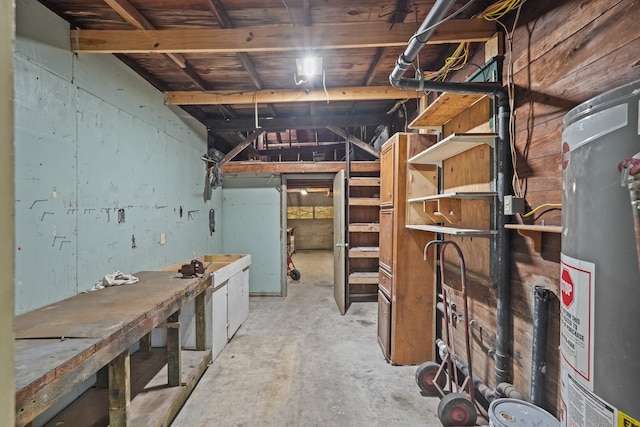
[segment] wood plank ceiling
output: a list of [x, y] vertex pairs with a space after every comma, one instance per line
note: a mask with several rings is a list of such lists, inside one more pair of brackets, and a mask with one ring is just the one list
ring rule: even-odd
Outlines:
[[[143, 78], [166, 94], [166, 103], [176, 105], [207, 126], [215, 147], [226, 153], [246, 140], [246, 136], [259, 127], [265, 132], [235, 159], [258, 158], [265, 160], [305, 160], [318, 153], [312, 147], [324, 146], [326, 161], [342, 155], [337, 147], [345, 139], [326, 128], [341, 128], [370, 144], [376, 126], [394, 122], [408, 107], [409, 113], [417, 107], [417, 93], [393, 89], [387, 81], [397, 59], [434, 4], [434, 0], [133, 0], [40, 0], [43, 4], [71, 23], [71, 50], [84, 54], [114, 54]], [[461, 13], [438, 28], [427, 46], [422, 49], [417, 66], [424, 70], [438, 69], [458, 41], [481, 42], [491, 37], [496, 29], [494, 24], [471, 17], [490, 2], [477, 0]], [[302, 83], [296, 75], [296, 59], [310, 54], [321, 57], [324, 74]], [[387, 114], [398, 101], [409, 98], [409, 102], [392, 114]], [[466, 4], [468, 0], [460, 0], [453, 6], [454, 11]], [[358, 150], [367, 159], [366, 150]]]

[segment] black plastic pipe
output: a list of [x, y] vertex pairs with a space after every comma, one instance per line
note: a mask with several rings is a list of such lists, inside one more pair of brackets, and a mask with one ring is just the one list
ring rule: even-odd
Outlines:
[[[458, 83], [429, 81], [421, 78], [404, 78], [403, 75], [415, 59], [437, 25], [441, 21], [453, 4], [453, 0], [437, 0], [432, 9], [415, 35], [411, 39], [407, 48], [397, 61], [394, 69], [388, 78], [393, 87], [407, 90], [486, 94], [494, 97], [497, 105], [497, 121], [498, 141], [496, 147], [497, 174], [496, 187], [498, 202], [496, 208], [495, 219], [497, 231], [496, 244], [497, 317], [496, 348], [493, 354], [495, 362], [495, 375], [496, 383], [509, 382], [510, 344], [510, 258], [508, 230], [503, 227], [508, 222], [508, 218], [504, 213], [504, 197], [513, 193], [512, 184], [512, 168], [509, 126], [510, 108], [507, 90], [499, 83], [492, 82], [482, 83]], [[499, 63], [498, 76], [502, 75], [501, 63]]]
[[549, 306], [551, 291], [541, 286], [536, 286], [534, 291], [535, 297], [534, 302], [533, 325], [532, 364], [531, 378], [530, 401], [535, 405], [541, 407], [545, 404], [544, 399], [544, 395], [546, 384], [546, 361], [547, 343]]

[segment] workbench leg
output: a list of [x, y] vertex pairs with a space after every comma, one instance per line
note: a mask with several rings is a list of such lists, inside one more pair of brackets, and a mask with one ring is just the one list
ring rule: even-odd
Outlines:
[[195, 301], [195, 315], [196, 351], [206, 351], [206, 329], [205, 306], [205, 296], [206, 292], [203, 292], [196, 296]]
[[[168, 378], [168, 386], [181, 386], [181, 356], [180, 333], [180, 327], [176, 328], [167, 328], [167, 356]], [[180, 311], [178, 311], [171, 315], [167, 320], [168, 323], [174, 323], [179, 321], [179, 317]]]
[[139, 346], [139, 351], [145, 353], [149, 353], [151, 350], [151, 332], [150, 332], [146, 334], [140, 339]]
[[130, 383], [130, 359], [129, 352], [127, 349], [110, 362], [109, 367], [109, 423], [110, 427], [129, 427], [131, 422], [130, 405], [131, 388]]

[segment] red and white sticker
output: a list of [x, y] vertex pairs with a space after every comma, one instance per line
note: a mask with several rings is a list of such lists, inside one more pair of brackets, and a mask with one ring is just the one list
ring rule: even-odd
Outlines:
[[594, 321], [594, 296], [595, 264], [561, 254], [561, 334], [560, 347], [563, 358], [576, 375], [576, 379], [585, 387], [592, 391], [593, 387]]

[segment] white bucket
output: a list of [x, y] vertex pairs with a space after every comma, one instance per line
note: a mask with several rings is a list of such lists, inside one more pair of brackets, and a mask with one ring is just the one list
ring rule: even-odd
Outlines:
[[491, 427], [525, 427], [529, 426], [536, 427], [560, 427], [560, 422], [548, 412], [543, 409], [532, 404], [518, 399], [505, 398], [494, 400], [490, 405], [488, 413], [489, 415], [489, 423]]

